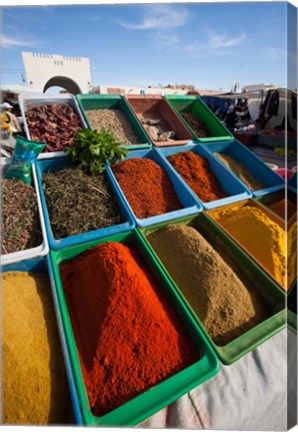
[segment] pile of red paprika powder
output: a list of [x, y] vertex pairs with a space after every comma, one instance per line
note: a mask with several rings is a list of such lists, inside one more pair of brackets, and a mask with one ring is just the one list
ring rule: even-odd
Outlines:
[[168, 156], [167, 159], [188, 185], [199, 198], [202, 202], [208, 202], [223, 198], [228, 196], [221, 188], [220, 184], [213, 172], [210, 170], [207, 158], [198, 155], [190, 151], [182, 152]]
[[112, 170], [124, 194], [137, 218], [142, 219], [158, 215], [177, 210], [183, 208], [177, 196], [171, 181], [166, 171], [152, 160], [145, 158], [133, 158], [114, 164]]
[[102, 416], [158, 383], [199, 360], [200, 354], [156, 282], [139, 253], [134, 247], [112, 242], [108, 242], [90, 249], [74, 259], [63, 263], [60, 268], [62, 281], [80, 359], [81, 366], [92, 413], [97, 416]]

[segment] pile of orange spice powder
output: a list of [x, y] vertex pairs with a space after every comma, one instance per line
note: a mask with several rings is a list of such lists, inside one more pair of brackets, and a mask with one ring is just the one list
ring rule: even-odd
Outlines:
[[112, 168], [114, 174], [121, 188], [137, 218], [141, 219], [150, 217], [181, 209], [182, 205], [177, 196], [173, 185], [166, 171], [154, 161], [147, 158], [133, 158], [114, 164]]
[[200, 353], [189, 337], [173, 309], [158, 286], [156, 281], [143, 261], [137, 250], [120, 243], [109, 242], [88, 250], [76, 258], [61, 265], [61, 277], [80, 359], [81, 366], [92, 413], [97, 416], [102, 416], [172, 375], [196, 362], [200, 357]]
[[185, 152], [182, 152], [168, 156], [167, 159], [188, 185], [199, 198], [202, 202], [208, 202], [223, 198], [228, 196], [221, 188], [220, 184], [215, 175], [209, 167], [209, 164], [207, 158], [198, 155], [189, 150]]

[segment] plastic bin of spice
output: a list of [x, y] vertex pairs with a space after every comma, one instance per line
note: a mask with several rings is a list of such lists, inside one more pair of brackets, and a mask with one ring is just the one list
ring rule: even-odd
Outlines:
[[[132, 151], [126, 156], [124, 160], [127, 160], [135, 158], [146, 158], [151, 160], [158, 164], [163, 169], [164, 169], [169, 177], [178, 198], [182, 206], [183, 207], [179, 210], [172, 211], [164, 214], [141, 219], [137, 217], [122, 190], [112, 170], [111, 166], [107, 164], [106, 168], [117, 192], [125, 203], [132, 217], [135, 222], [136, 226], [143, 227], [164, 221], [174, 219], [178, 217], [196, 213], [202, 210], [201, 204], [195, 200], [192, 194], [179, 180], [171, 170], [168, 163], [160, 155], [154, 147], [150, 150], [142, 150]], [[151, 193], [154, 194], [154, 189]]]
[[43, 257], [27, 259], [14, 264], [6, 265], [2, 267], [2, 273], [9, 272], [18, 272], [41, 273], [47, 273], [50, 279], [51, 292], [58, 330], [65, 367], [73, 410], [75, 421], [77, 425], [83, 425], [83, 423], [78, 396], [72, 367], [64, 329], [62, 321], [62, 318], [53, 276], [52, 265], [49, 254]]
[[[183, 183], [193, 196], [197, 203], [203, 206], [203, 209], [211, 209], [223, 205], [243, 200], [251, 197], [252, 195], [251, 191], [243, 185], [235, 175], [231, 172], [212, 155], [212, 153], [206, 150], [206, 146], [192, 142], [184, 146], [182, 146], [164, 149], [155, 149], [163, 158], [169, 164], [170, 168], [176, 176], [177, 179]], [[206, 158], [209, 164], [209, 169], [212, 171], [219, 182], [221, 189], [229, 196], [206, 203], [201, 201], [197, 195], [192, 190], [183, 179], [182, 177], [166, 159], [168, 156], [187, 151], [191, 151], [195, 154]]]
[[120, 213], [123, 219], [123, 223], [116, 225], [92, 231], [74, 235], [66, 238], [56, 239], [54, 236], [52, 228], [46, 200], [43, 188], [42, 178], [45, 173], [58, 171], [58, 170], [72, 165], [67, 157], [61, 157], [53, 159], [41, 161], [37, 161], [36, 168], [37, 177], [45, 223], [45, 227], [47, 234], [50, 248], [56, 250], [79, 243], [113, 234], [130, 230], [136, 226], [128, 211], [125, 203], [121, 196], [119, 196], [113, 183], [110, 179], [108, 174], [106, 171], [106, 176]]
[[[170, 95], [165, 95], [165, 98], [191, 132], [196, 140], [202, 143], [206, 143], [207, 144], [216, 141], [229, 141], [233, 139], [233, 135], [218, 118], [198, 96]], [[204, 124], [206, 127], [210, 136], [206, 137], [199, 137], [184, 118], [182, 113], [189, 113]]]
[[[31, 165], [32, 179], [32, 185], [34, 188], [36, 194], [38, 210], [41, 231], [42, 237], [42, 242], [39, 246], [24, 250], [16, 252], [5, 254], [1, 254], [1, 259], [0, 261], [1, 265], [6, 265], [18, 262], [27, 259], [40, 257], [44, 256], [49, 253], [49, 248], [46, 231], [45, 223], [42, 206], [41, 199], [39, 191], [37, 178], [35, 164]], [[12, 162], [12, 158], [1, 158], [1, 175], [4, 169]]]
[[[284, 328], [286, 324], [285, 293], [281, 291], [277, 284], [260, 268], [254, 262], [230, 237], [203, 212], [195, 216], [190, 216], [159, 224], [141, 229], [140, 232], [145, 238], [149, 247], [163, 270], [169, 283], [176, 291], [187, 306], [201, 327], [219, 358], [225, 364], [230, 365], [254, 349]], [[267, 305], [271, 315], [266, 319], [234, 339], [225, 345], [216, 344], [208, 333], [197, 315], [181, 291], [178, 284], [174, 282], [173, 278], [167, 269], [164, 263], [148, 240], [148, 236], [153, 233], [168, 225], [177, 225], [180, 224], [185, 224], [196, 229], [219, 254], [233, 269], [237, 275], [249, 289], [257, 293], [265, 304]]]
[[232, 142], [227, 143], [213, 143], [205, 147], [207, 151], [209, 151], [213, 153], [226, 154], [241, 164], [243, 164], [248, 171], [254, 176], [257, 181], [267, 186], [264, 188], [252, 191], [254, 196], [258, 196], [273, 192], [279, 189], [285, 184], [283, 179], [272, 170], [258, 157], [244, 145], [234, 139]]
[[138, 143], [124, 146], [123, 147], [129, 150], [135, 150], [143, 148], [150, 148], [152, 145], [149, 138], [140, 125], [138, 120], [127, 101], [121, 95], [109, 94], [78, 94], [76, 98], [89, 128], [93, 130], [88, 114], [88, 110], [101, 110], [105, 109], [118, 110], [122, 112], [126, 117], [138, 138]]
[[289, 221], [292, 217], [296, 217], [297, 207], [297, 196], [289, 187], [287, 193], [287, 200], [286, 197], [286, 192], [283, 186], [281, 189], [271, 193], [254, 198], [255, 200], [268, 208], [276, 214], [284, 219], [285, 219], [285, 210], [287, 206], [287, 220]]
[[[26, 95], [19, 95], [19, 102], [20, 108], [24, 123], [24, 127], [27, 139], [31, 141], [31, 136], [26, 116], [26, 112], [29, 107], [36, 107], [44, 105], [65, 104], [69, 105], [74, 111], [78, 117], [83, 130], [87, 128], [87, 124], [77, 102], [76, 98], [71, 94], [63, 94], [51, 95], [41, 94], [39, 95], [34, 95], [30, 96]], [[46, 152], [44, 151], [38, 155], [38, 160], [42, 159], [46, 159], [53, 158], [65, 155], [65, 151], [60, 151]]]
[[[51, 251], [51, 257], [61, 311], [75, 376], [84, 424], [92, 426], [134, 426], [175, 400], [191, 389], [205, 381], [218, 372], [219, 366], [218, 361], [202, 331], [191, 315], [185, 308], [182, 301], [176, 293], [169, 285], [164, 275], [148, 247], [147, 243], [137, 230], [119, 234], [56, 251]], [[76, 257], [88, 249], [99, 244], [108, 242], [114, 242], [134, 245], [140, 253], [146, 264], [158, 283], [161, 289], [172, 305], [183, 323], [188, 333], [202, 355], [199, 361], [158, 384], [115, 409], [100, 417], [94, 416], [91, 411], [80, 365], [77, 348], [61, 280], [59, 266], [65, 262]]]
[[[166, 147], [185, 144], [189, 141], [193, 139], [193, 135], [164, 98], [160, 95], [125, 95], [125, 97], [132, 110], [135, 114], [154, 146], [161, 147]], [[146, 128], [142, 122], [144, 118], [159, 122], [161, 129], [165, 132], [171, 131], [175, 133], [173, 139], [158, 141]]]
[[[243, 241], [239, 240], [238, 236], [231, 233], [231, 228], [226, 228], [223, 221], [218, 220], [218, 213], [222, 212], [235, 210], [236, 214], [245, 207], [252, 208], [262, 212], [262, 214], [276, 225], [283, 231], [285, 231], [285, 220], [284, 220], [266, 207], [259, 203], [253, 199], [249, 200], [246, 200], [239, 203], [235, 203], [216, 209], [208, 211], [207, 215], [217, 224], [251, 257], [279, 286], [281, 290], [288, 291], [293, 283], [295, 276], [296, 264], [294, 267], [294, 261], [292, 269], [293, 276], [287, 280], [285, 277], [285, 270], [283, 276], [282, 271], [285, 267], [286, 255], [284, 250], [285, 257], [280, 257], [280, 265], [272, 259], [268, 260], [271, 250], [275, 251], [272, 245], [273, 235], [271, 231], [263, 231], [263, 236], [256, 232], [255, 240], [255, 244], [249, 247], [243, 244]], [[283, 251], [286, 240], [286, 231], [284, 235], [283, 245], [281, 247]], [[274, 232], [274, 238], [277, 242], [282, 241]], [[276, 267], [276, 270], [280, 276], [280, 280], [278, 280], [273, 267]], [[292, 252], [288, 254], [294, 259], [296, 259]], [[233, 222], [233, 228], [237, 228], [237, 223]], [[291, 225], [294, 225], [295, 219], [291, 219]], [[254, 221], [251, 227], [255, 227], [257, 221]], [[280, 281], [287, 282], [287, 287]], [[291, 243], [288, 238], [288, 249]], [[290, 227], [288, 224], [288, 237]], [[248, 236], [245, 235], [247, 244]], [[244, 221], [243, 216], [241, 216], [241, 220]], [[263, 225], [266, 226], [266, 220]], [[294, 237], [293, 240], [293, 245], [294, 247]], [[249, 232], [243, 234], [248, 234]]]

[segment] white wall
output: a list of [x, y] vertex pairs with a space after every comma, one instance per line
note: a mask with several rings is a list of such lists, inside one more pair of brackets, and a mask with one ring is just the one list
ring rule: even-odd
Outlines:
[[140, 94], [142, 90], [146, 94], [162, 94], [160, 95], [169, 94], [178, 94], [182, 95], [186, 94], [188, 90], [174, 89], [165, 88], [153, 87], [141, 87], [117, 86], [102, 85], [98, 86], [100, 89], [100, 94], [105, 94], [109, 93], [109, 89], [113, 89], [113, 88], [121, 90], [120, 93], [123, 94]]
[[92, 82], [89, 59], [84, 57], [71, 57], [59, 55], [27, 52], [22, 52], [22, 56], [27, 78], [28, 86], [37, 92], [43, 92], [45, 84], [52, 78], [57, 76], [61, 76], [72, 79], [79, 87], [82, 93], [87, 93], [92, 87]]

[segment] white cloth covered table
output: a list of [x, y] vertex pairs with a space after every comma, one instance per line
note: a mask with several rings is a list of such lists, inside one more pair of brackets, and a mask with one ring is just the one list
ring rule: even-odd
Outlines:
[[[222, 364], [218, 374], [182, 397], [172, 404], [141, 423], [138, 427], [147, 428], [166, 428], [232, 430], [285, 430], [287, 426], [287, 409], [290, 417], [289, 426], [295, 421], [296, 409], [296, 351], [297, 335], [285, 329], [264, 343], [259, 347], [230, 366], [226, 366]], [[289, 372], [289, 386], [287, 399], [287, 376]], [[288, 345], [293, 348], [289, 352]]]

